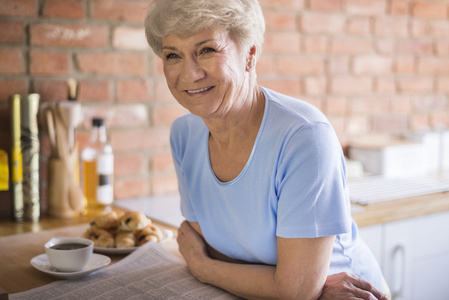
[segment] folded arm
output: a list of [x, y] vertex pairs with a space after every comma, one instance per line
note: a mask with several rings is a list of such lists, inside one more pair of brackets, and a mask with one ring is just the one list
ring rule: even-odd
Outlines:
[[184, 257], [193, 275], [201, 281], [217, 286], [243, 298], [250, 299], [317, 299], [321, 294], [327, 275], [334, 240], [334, 236], [309, 239], [295, 238], [278, 238], [277, 254], [278, 262], [276, 266], [242, 263], [237, 263], [207, 246], [202, 237], [201, 229], [197, 223], [184, 222], [178, 232], [178, 240], [180, 251]]

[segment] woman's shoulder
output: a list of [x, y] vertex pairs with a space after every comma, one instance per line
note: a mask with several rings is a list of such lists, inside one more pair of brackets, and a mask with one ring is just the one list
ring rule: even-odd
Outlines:
[[307, 102], [303, 100], [296, 98], [265, 88], [261, 87], [264, 94], [267, 99], [268, 106], [270, 110], [270, 113], [274, 115], [278, 118], [292, 118], [297, 120], [301, 122], [310, 123], [318, 122], [323, 123], [328, 123], [327, 119], [324, 115], [318, 108]]

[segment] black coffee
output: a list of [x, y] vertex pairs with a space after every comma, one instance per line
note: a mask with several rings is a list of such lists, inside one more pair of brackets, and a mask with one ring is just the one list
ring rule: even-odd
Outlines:
[[50, 247], [51, 249], [60, 250], [73, 250], [83, 248], [89, 246], [85, 244], [75, 243], [66, 243], [64, 244], [58, 244], [51, 247]]

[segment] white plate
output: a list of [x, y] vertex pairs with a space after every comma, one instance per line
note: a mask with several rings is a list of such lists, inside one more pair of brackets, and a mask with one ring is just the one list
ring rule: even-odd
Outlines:
[[[95, 246], [94, 248], [94, 252], [106, 254], [119, 255], [129, 254], [139, 248], [140, 247], [120, 248], [100, 247]], [[163, 229], [161, 227], [162, 235], [163, 235], [161, 241], [159, 241], [159, 243], [163, 243], [173, 238], [173, 233], [171, 230]]]
[[42, 254], [32, 258], [30, 262], [32, 266], [38, 270], [56, 277], [64, 279], [75, 279], [83, 277], [93, 272], [110, 264], [111, 260], [109, 257], [104, 255], [93, 253], [91, 258], [85, 268], [79, 271], [73, 272], [60, 272], [55, 270], [51, 265], [46, 254]]

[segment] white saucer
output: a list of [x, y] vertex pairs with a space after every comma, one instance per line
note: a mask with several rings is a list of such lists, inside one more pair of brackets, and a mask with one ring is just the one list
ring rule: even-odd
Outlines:
[[[134, 251], [140, 247], [119, 248], [104, 247], [100, 247], [94, 246], [94, 252], [106, 254], [117, 255], [123, 255], [128, 254]], [[162, 234], [162, 239], [158, 242], [160, 243], [164, 243], [172, 239], [174, 235], [173, 231], [161, 228]]]
[[73, 272], [60, 272], [55, 270], [51, 265], [46, 254], [42, 254], [32, 258], [30, 262], [32, 266], [38, 270], [56, 277], [64, 279], [75, 279], [83, 277], [93, 272], [110, 264], [111, 260], [109, 257], [104, 255], [93, 253], [91, 258], [85, 268], [79, 271]]

